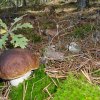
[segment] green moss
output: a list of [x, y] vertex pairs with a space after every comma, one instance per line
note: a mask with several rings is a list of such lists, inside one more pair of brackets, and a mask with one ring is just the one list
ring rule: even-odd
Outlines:
[[40, 70], [35, 71], [33, 75], [34, 75], [36, 76], [27, 80], [22, 84], [21, 84], [17, 87], [12, 87], [11, 90], [9, 97], [12, 99], [10, 100], [23, 100], [24, 85], [23, 85], [24, 83], [26, 87], [27, 85], [27, 90], [25, 94], [24, 92], [25, 98], [24, 100], [43, 100], [47, 98], [49, 96], [48, 93], [43, 90], [43, 89], [51, 83], [51, 84], [48, 88], [48, 89], [51, 94], [55, 92], [56, 91], [56, 87], [49, 77], [46, 75], [43, 69], [38, 69]]
[[67, 79], [61, 84], [57, 91], [57, 94], [56, 92], [53, 100], [100, 100], [100, 88], [98, 86], [89, 84], [85, 79], [86, 78], [80, 77], [78, 79], [74, 76], [73, 75], [69, 75]]
[[88, 24], [84, 25], [83, 25], [75, 28], [73, 34], [75, 38], [85, 38], [91, 30], [92, 29], [92, 25]]

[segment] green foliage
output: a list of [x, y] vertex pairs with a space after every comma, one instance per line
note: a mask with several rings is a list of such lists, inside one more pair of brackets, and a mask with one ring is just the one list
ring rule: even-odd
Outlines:
[[0, 26], [6, 30], [7, 30], [7, 25], [4, 23], [3, 22], [0, 18]]
[[[19, 35], [14, 33], [15, 31], [23, 28], [32, 28], [32, 25], [29, 23], [23, 23], [25, 24], [18, 23], [21, 19], [22, 21], [23, 16], [22, 16], [18, 18], [15, 18], [13, 23], [11, 23], [11, 27], [8, 29], [6, 24], [0, 19], [0, 26], [2, 30], [2, 27], [4, 31], [5, 29], [5, 33], [4, 34], [1, 30], [0, 32], [1, 36], [0, 43], [0, 47], [2, 50], [5, 46], [6, 49], [6, 45], [8, 39], [10, 43], [13, 44], [14, 47], [18, 47], [25, 48], [28, 42], [28, 41], [23, 35], [19, 34]], [[9, 39], [10, 37], [10, 41]]]
[[[26, 87], [27, 85], [27, 88], [26, 93], [25, 93], [24, 93], [25, 97], [25, 98], [24, 100], [44, 100], [49, 96], [47, 92], [44, 91], [44, 89], [46, 86], [48, 86], [48, 88], [48, 89], [51, 94], [55, 92], [56, 91], [56, 87], [55, 85], [51, 80], [45, 73], [43, 69], [44, 68], [40, 68], [40, 69], [34, 72], [33, 71], [33, 76], [31, 76], [28, 80], [24, 81], [24, 82], [23, 84], [19, 84], [19, 86], [17, 87], [12, 87], [10, 93], [9, 97], [10, 97], [11, 100], [23, 100], [23, 96], [24, 88], [24, 83]], [[48, 85], [50, 84], [50, 85], [49, 87]]]
[[22, 37], [24, 36], [20, 34], [18, 35], [13, 34], [12, 36], [11, 34], [12, 38], [11, 43], [15, 46], [13, 47], [18, 47], [25, 48], [25, 47], [27, 44], [28, 40], [24, 37]]
[[[19, 33], [20, 33], [26, 36], [27, 39], [31, 39], [29, 40], [34, 43], [38, 43], [42, 41], [42, 36], [40, 35], [39, 34], [35, 29], [23, 28], [21, 31], [20, 29], [14, 32]], [[29, 33], [30, 33], [30, 34], [29, 35]]]
[[1, 37], [0, 42], [0, 48], [4, 48], [3, 47], [5, 48], [5, 41], [9, 40], [8, 39], [7, 36], [8, 38], [8, 34], [5, 34], [5, 35]]
[[79, 27], [76, 27], [73, 33], [74, 37], [77, 38], [85, 38], [90, 31], [91, 31], [92, 27], [90, 24], [85, 24], [87, 25], [83, 25]]
[[26, 23], [22, 24], [20, 23], [16, 25], [11, 31], [12, 32], [18, 30], [16, 29], [28, 28], [32, 28], [32, 25], [30, 23]]
[[22, 16], [18, 18], [15, 18], [13, 23], [11, 23], [12, 26], [16, 23], [20, 21], [21, 19], [22, 21]]
[[73, 74], [69, 75], [67, 79], [61, 84], [60, 85], [60, 86], [55, 94], [55, 95], [53, 100], [100, 100], [100, 88], [98, 86], [89, 84], [83, 76], [78, 77], [78, 79], [73, 75], [71, 75]]

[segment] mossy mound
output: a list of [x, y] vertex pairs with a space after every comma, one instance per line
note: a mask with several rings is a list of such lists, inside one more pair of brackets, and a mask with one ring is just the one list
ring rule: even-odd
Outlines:
[[74, 76], [73, 75], [69, 75], [67, 79], [62, 83], [55, 94], [55, 95], [53, 100], [100, 100], [100, 88], [98, 86], [89, 84], [84, 77], [79, 77], [78, 79]]
[[43, 100], [49, 97], [48, 93], [45, 91], [44, 92], [44, 88], [50, 84], [51, 84], [48, 88], [48, 90], [51, 94], [55, 92], [56, 91], [56, 87], [52, 81], [51, 78], [50, 78], [45, 74], [44, 70], [40, 68], [40, 69], [34, 72], [33, 76], [28, 79], [29, 80], [24, 81], [24, 82], [23, 84], [19, 84], [19, 86], [17, 87], [13, 87], [12, 86], [11, 91], [9, 95], [9, 96], [11, 100], [23, 100], [24, 97], [24, 100]]

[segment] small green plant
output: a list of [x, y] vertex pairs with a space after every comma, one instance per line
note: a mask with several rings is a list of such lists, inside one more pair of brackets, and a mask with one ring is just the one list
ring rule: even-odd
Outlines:
[[81, 76], [77, 78], [73, 75], [71, 73], [66, 80], [61, 84], [60, 85], [60, 86], [54, 96], [54, 99], [52, 100], [100, 100], [100, 87], [98, 86], [89, 84], [83, 76]]
[[15, 34], [14, 32], [19, 29], [26, 28], [32, 28], [32, 25], [29, 23], [25, 23], [23, 24], [18, 22], [21, 20], [22, 20], [23, 16], [22, 16], [18, 18], [15, 18], [13, 24], [12, 22], [10, 28], [8, 28], [6, 24], [0, 19], [0, 29], [1, 27], [0, 36], [1, 34], [0, 43], [0, 47], [1, 49], [5, 48], [6, 50], [6, 45], [8, 41], [14, 46], [12, 47], [18, 47], [25, 48], [28, 42], [28, 38], [27, 40], [23, 35], [19, 34]]
[[85, 38], [86, 35], [87, 37], [88, 32], [90, 32], [92, 28], [93, 27], [89, 24], [85, 24], [87, 25], [83, 25], [79, 27], [76, 27], [73, 33], [74, 37], [77, 38]]

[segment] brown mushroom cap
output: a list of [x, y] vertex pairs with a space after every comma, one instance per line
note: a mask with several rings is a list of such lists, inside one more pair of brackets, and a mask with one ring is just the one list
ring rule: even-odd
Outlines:
[[39, 66], [39, 58], [35, 53], [34, 55], [29, 51], [25, 49], [15, 48], [17, 49], [13, 49], [5, 50], [0, 56], [0, 78], [10, 80], [8, 79], [13, 79], [18, 78], [22, 76], [29, 71], [37, 69]]

